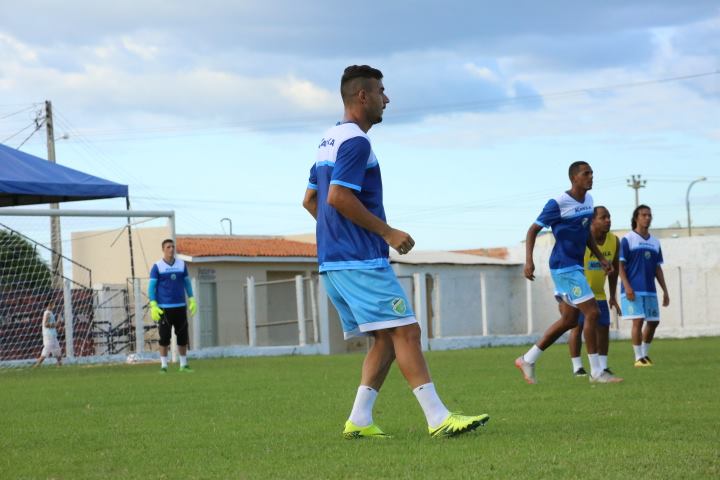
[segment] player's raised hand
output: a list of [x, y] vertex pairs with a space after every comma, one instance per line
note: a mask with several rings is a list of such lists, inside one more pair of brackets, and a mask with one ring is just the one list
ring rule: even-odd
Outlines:
[[524, 272], [524, 276], [529, 280], [534, 281], [535, 278], [534, 275], [535, 266], [533, 261], [527, 261], [525, 265]]
[[406, 254], [414, 247], [415, 243], [411, 236], [407, 233], [403, 231], [391, 228], [388, 233], [383, 236], [383, 239], [394, 249], [401, 254]]

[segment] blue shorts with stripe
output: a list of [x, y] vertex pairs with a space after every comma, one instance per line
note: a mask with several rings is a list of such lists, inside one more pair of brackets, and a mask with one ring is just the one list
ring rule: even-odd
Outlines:
[[344, 270], [325, 271], [320, 276], [327, 293], [340, 316], [345, 339], [368, 335], [373, 331], [408, 325], [417, 322], [405, 292], [391, 267], [372, 269]]
[[[600, 311], [600, 315], [598, 319], [598, 326], [609, 327], [610, 325], [610, 312], [608, 302], [605, 300], [596, 300]], [[578, 324], [582, 327], [584, 324], [584, 315], [580, 312], [578, 320]]]
[[659, 306], [658, 299], [656, 294], [646, 295], [640, 295], [636, 293], [635, 300], [631, 301], [623, 294], [621, 296], [621, 307], [623, 315], [621, 319], [626, 320], [643, 319], [646, 321], [654, 321], [659, 322]]
[[558, 302], [564, 302], [576, 308], [577, 305], [595, 297], [590, 287], [582, 269], [577, 269], [569, 271], [551, 271], [551, 276], [553, 280], [555, 288], [555, 296]]

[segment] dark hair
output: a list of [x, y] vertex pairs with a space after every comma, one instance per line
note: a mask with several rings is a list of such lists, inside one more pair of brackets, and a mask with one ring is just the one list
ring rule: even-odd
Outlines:
[[380, 80], [384, 77], [381, 71], [367, 65], [351, 65], [345, 69], [341, 79], [340, 91], [344, 103], [347, 104], [352, 97], [360, 88], [367, 88], [367, 80], [372, 79]]
[[572, 163], [569, 167], [568, 172], [569, 177], [572, 181], [573, 176], [577, 174], [580, 167], [584, 165], [589, 165], [587, 162], [583, 161], [577, 161]]
[[599, 209], [605, 209], [609, 214], [609, 211], [606, 206], [601, 205], [597, 205], [599, 206], [595, 206], [593, 210], [593, 219], [597, 217]]
[[640, 210], [646, 209], [648, 210], [652, 210], [649, 206], [642, 204], [636, 207], [633, 212], [632, 216], [631, 225], [631, 229], [634, 230], [637, 226], [637, 219], [639, 215]]
[[165, 245], [169, 243], [173, 244], [173, 246], [175, 242], [171, 239], [164, 239], [162, 243], [162, 247], [164, 250]]

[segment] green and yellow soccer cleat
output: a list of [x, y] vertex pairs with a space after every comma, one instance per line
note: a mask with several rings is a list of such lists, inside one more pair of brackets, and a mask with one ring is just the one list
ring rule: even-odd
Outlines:
[[472, 431], [480, 426], [484, 426], [489, 420], [490, 418], [488, 414], [484, 414], [475, 416], [467, 416], [456, 413], [451, 413], [445, 421], [441, 425], [434, 429], [429, 427], [430, 436], [434, 438], [451, 437]]
[[392, 438], [391, 436], [385, 433], [374, 423], [364, 427], [360, 427], [354, 424], [349, 420], [347, 420], [343, 431], [343, 437], [346, 439], [373, 438]]
[[168, 370], [167, 367], [161, 367], [160, 371], [158, 372], [161, 374], [167, 374]]
[[179, 368], [179, 372], [186, 373], [192, 373], [195, 371], [187, 365]]

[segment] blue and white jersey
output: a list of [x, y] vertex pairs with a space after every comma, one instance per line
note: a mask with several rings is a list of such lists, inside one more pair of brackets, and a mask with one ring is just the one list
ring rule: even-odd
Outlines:
[[[663, 264], [663, 258], [660, 243], [658, 239], [651, 235], [646, 238], [643, 237], [635, 231], [631, 231], [624, 236], [621, 241], [621, 248], [619, 260], [624, 263], [624, 267], [629, 281], [636, 295], [645, 296], [657, 295], [657, 291], [655, 281], [657, 266]], [[625, 288], [622, 284], [621, 295], [625, 295]]]
[[319, 268], [320, 272], [332, 270], [371, 269], [389, 266], [389, 249], [387, 243], [378, 235], [358, 226], [343, 216], [334, 208], [326, 203], [330, 185], [339, 185], [352, 189], [359, 200], [370, 212], [385, 221], [386, 219], [383, 203], [381, 174], [377, 158], [372, 150], [369, 138], [355, 123], [340, 123], [326, 131], [318, 148], [316, 162], [311, 169], [308, 188], [317, 189], [317, 225], [316, 230]]
[[551, 228], [556, 241], [550, 259], [550, 270], [554, 273], [560, 273], [577, 270], [583, 270], [584, 258], [593, 212], [593, 199], [587, 192], [583, 203], [579, 202], [566, 192], [556, 198], [548, 201], [535, 223], [543, 228]]
[[162, 259], [155, 263], [151, 269], [148, 290], [148, 296], [151, 301], [157, 301], [159, 307], [164, 308], [182, 307], [186, 305], [185, 292], [189, 297], [193, 296], [190, 280], [187, 267], [183, 260], [176, 258], [172, 265], [168, 264]]

